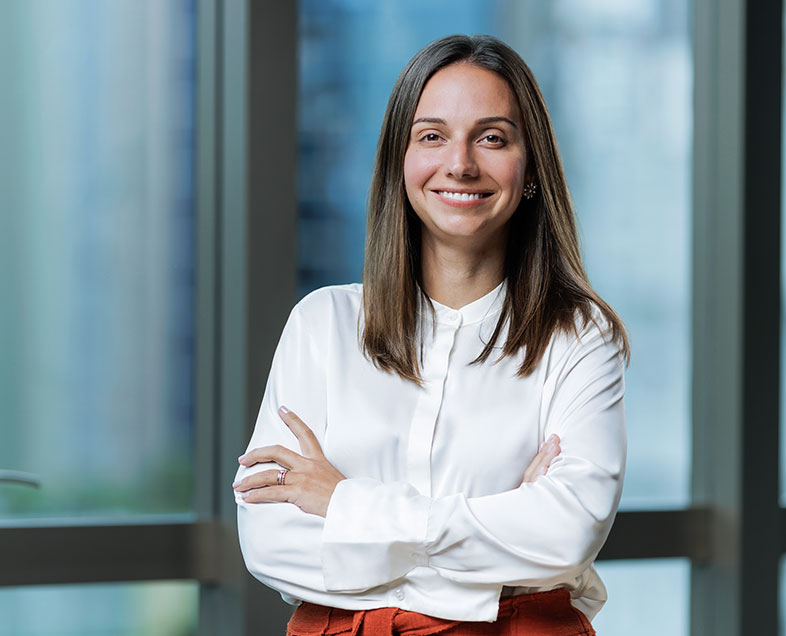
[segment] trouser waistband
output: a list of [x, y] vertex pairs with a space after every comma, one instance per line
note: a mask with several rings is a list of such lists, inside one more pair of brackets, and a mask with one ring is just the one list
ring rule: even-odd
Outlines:
[[570, 604], [570, 594], [566, 589], [505, 597], [500, 600], [498, 617], [495, 622], [456, 621], [436, 618], [422, 614], [390, 607], [367, 610], [347, 610], [306, 603], [297, 608], [286, 630], [288, 636], [430, 636], [438, 634], [446, 636], [594, 636], [595, 632], [586, 617]]

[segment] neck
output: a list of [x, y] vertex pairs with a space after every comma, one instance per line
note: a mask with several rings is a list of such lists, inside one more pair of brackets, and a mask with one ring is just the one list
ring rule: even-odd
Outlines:
[[423, 291], [434, 301], [454, 309], [458, 309], [484, 296], [498, 286], [504, 278], [504, 245], [489, 245], [479, 249], [468, 249], [462, 246], [447, 245], [424, 233], [421, 248], [421, 268]]

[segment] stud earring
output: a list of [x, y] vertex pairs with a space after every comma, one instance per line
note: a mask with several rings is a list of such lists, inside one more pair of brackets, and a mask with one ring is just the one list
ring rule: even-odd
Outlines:
[[523, 197], [528, 200], [532, 199], [535, 195], [537, 191], [537, 182], [529, 182], [524, 186], [523, 191]]

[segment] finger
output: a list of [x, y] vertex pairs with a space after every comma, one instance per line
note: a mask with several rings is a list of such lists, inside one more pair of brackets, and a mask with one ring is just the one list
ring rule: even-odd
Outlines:
[[541, 463], [548, 465], [561, 451], [560, 441], [559, 437], [555, 435], [551, 435], [544, 445], [539, 453]]
[[560, 440], [558, 436], [552, 433], [542, 444], [537, 456], [540, 462], [548, 464], [552, 459], [558, 455], [561, 449], [560, 446]]
[[246, 466], [251, 466], [255, 464], [273, 461], [277, 463], [284, 468], [293, 469], [300, 465], [304, 458], [297, 453], [280, 445], [262, 447], [251, 450], [238, 458], [240, 464]]
[[537, 474], [541, 475], [545, 475], [553, 460], [560, 454], [561, 450], [558, 436], [552, 435], [543, 446], [538, 458], [539, 469]]
[[305, 456], [310, 457], [318, 456], [322, 455], [321, 447], [314, 433], [295, 413], [291, 411], [285, 406], [281, 406], [279, 410], [279, 415], [284, 422], [291, 430], [299, 442], [301, 450]]
[[[279, 474], [282, 471], [275, 469], [261, 471], [246, 477], [233, 483], [233, 488], [239, 492], [244, 492], [252, 489], [265, 487], [269, 486], [278, 485]], [[288, 475], [292, 472], [288, 470]]]
[[544, 474], [551, 462], [560, 452], [559, 439], [556, 435], [551, 435], [540, 447], [538, 452], [525, 471], [524, 476], [524, 482], [534, 482], [538, 475]]
[[242, 493], [241, 497], [245, 502], [250, 503], [277, 502], [289, 502], [293, 494], [290, 486], [277, 486], [275, 487], [269, 487], [253, 489]]
[[541, 444], [538, 450], [530, 465], [531, 471], [535, 474], [539, 474], [542, 467], [549, 463], [549, 457], [554, 447], [553, 436], [552, 436]]
[[554, 445], [558, 446], [561, 440], [560, 440], [559, 436], [555, 434], [551, 434], [541, 445], [539, 449], [539, 453], [545, 450], [551, 445], [554, 446]]

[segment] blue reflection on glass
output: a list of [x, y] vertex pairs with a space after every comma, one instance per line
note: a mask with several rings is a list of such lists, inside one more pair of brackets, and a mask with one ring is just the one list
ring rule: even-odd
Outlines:
[[690, 562], [686, 559], [659, 559], [653, 560], [613, 561], [601, 562], [595, 565], [607, 588], [609, 601], [592, 622], [596, 632], [605, 636], [626, 636], [632, 634], [689, 636]]
[[181, 512], [191, 510], [194, 337], [194, 172], [195, 2], [191, 0], [149, 4], [134, 0], [53, 2], [13, 0], [0, 7], [0, 76], [5, 90], [0, 105], [0, 285], [3, 299], [0, 314], [0, 419], [3, 423], [0, 467], [40, 473], [43, 487], [36, 492], [0, 487], [0, 516], [37, 516]]

